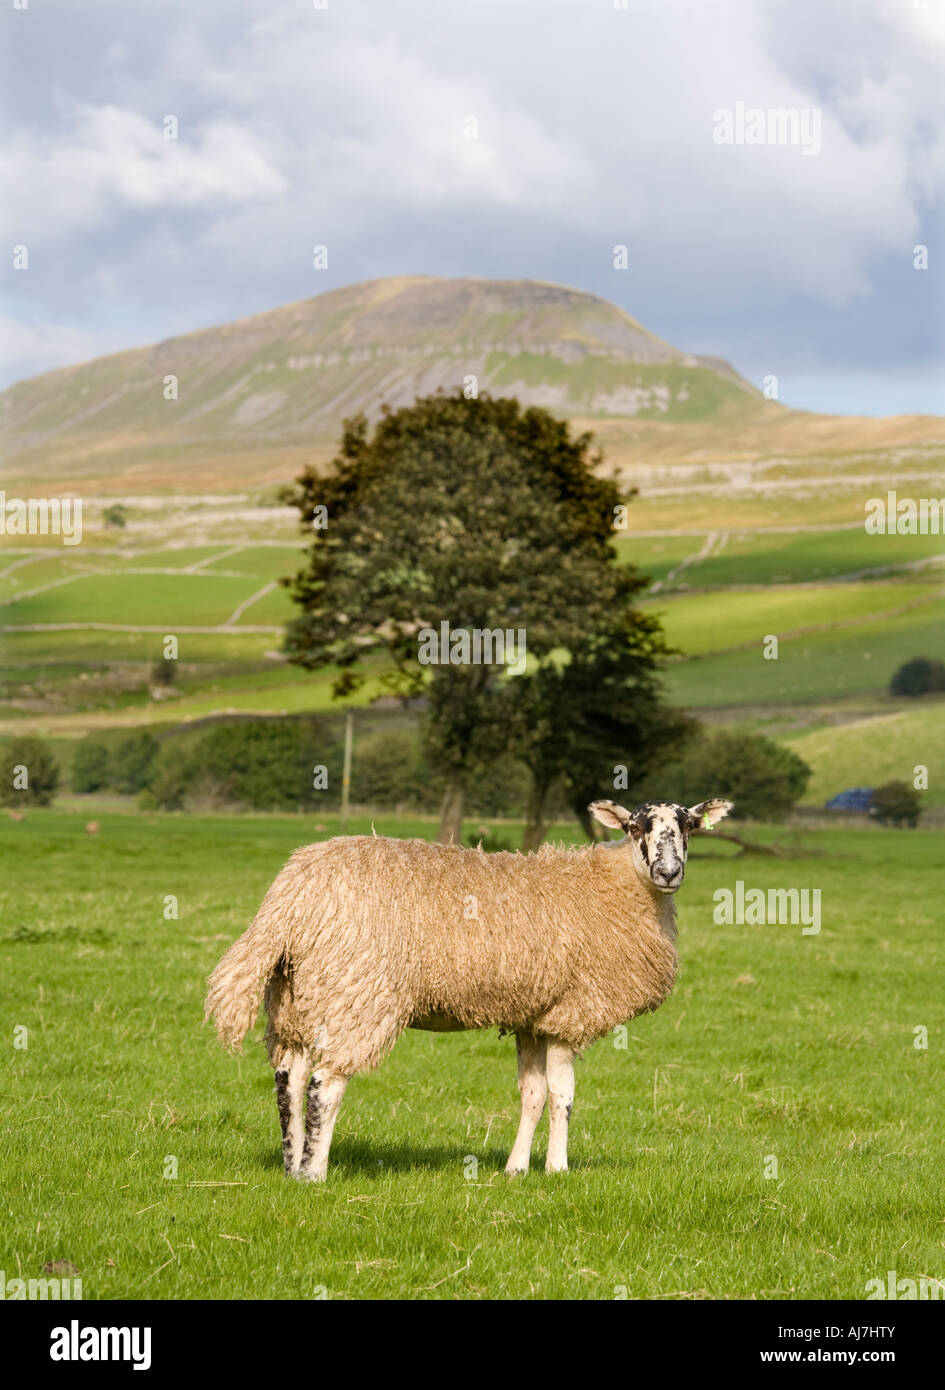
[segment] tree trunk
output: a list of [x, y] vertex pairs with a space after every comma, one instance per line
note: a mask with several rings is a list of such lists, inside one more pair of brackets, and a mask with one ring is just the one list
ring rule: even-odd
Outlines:
[[598, 832], [597, 823], [588, 810], [585, 802], [581, 801], [572, 804], [576, 816], [589, 841], [593, 844], [597, 843], [601, 838]]
[[464, 787], [460, 784], [452, 782], [447, 785], [441, 802], [440, 821], [437, 837], [438, 842], [444, 844], [454, 843], [458, 845], [462, 844], [462, 823], [464, 804]]
[[522, 845], [523, 851], [527, 853], [537, 850], [543, 842], [548, 828], [544, 820], [544, 809], [548, 787], [536, 785], [533, 781], [529, 796]]

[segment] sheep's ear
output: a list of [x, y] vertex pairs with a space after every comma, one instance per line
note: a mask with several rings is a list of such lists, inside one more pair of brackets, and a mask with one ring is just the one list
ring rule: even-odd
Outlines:
[[625, 808], [608, 800], [598, 800], [589, 804], [588, 809], [597, 821], [609, 828], [621, 830], [626, 834], [630, 834], [631, 822], [631, 815]]
[[710, 799], [688, 808], [691, 830], [710, 829], [732, 811], [734, 805], [731, 801], [723, 799]]

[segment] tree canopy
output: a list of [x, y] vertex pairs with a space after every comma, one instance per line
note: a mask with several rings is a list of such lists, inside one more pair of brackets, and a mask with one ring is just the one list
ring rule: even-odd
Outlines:
[[[559, 743], [569, 717], [588, 736], [597, 717], [616, 742], [615, 724], [632, 716], [631, 691], [648, 704], [657, 698], [653, 672], [664, 649], [657, 625], [634, 611], [633, 601], [645, 583], [631, 567], [616, 564], [614, 521], [625, 498], [614, 482], [598, 475], [590, 434], [572, 435], [569, 425], [540, 408], [523, 409], [517, 400], [440, 393], [398, 410], [384, 409], [372, 432], [363, 416], [346, 422], [339, 455], [326, 477], [307, 469], [288, 494], [312, 540], [307, 566], [288, 584], [300, 611], [287, 630], [285, 648], [290, 660], [306, 668], [337, 665], [336, 696], [350, 695], [382, 654], [387, 685], [401, 695], [424, 698], [427, 754], [446, 777], [440, 837], [459, 839], [463, 788], [471, 772], [494, 761], [532, 729], [530, 764], [538, 774], [543, 754]], [[527, 661], [483, 657], [423, 662], [421, 636], [446, 624], [449, 631], [523, 633]], [[604, 710], [603, 668], [607, 669], [614, 699]], [[566, 757], [584, 757], [576, 733]]]

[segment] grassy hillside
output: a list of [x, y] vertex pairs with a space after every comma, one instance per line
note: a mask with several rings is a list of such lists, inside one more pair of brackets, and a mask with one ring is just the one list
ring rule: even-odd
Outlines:
[[856, 574], [869, 578], [885, 569], [930, 567], [945, 556], [945, 536], [867, 535], [862, 526], [842, 530], [789, 533], [718, 531], [706, 555], [689, 566], [682, 580], [687, 587], [710, 588], [743, 585], [806, 583]]
[[285, 449], [307, 450], [331, 447], [344, 417], [360, 410], [376, 416], [382, 403], [398, 405], [441, 387], [452, 391], [474, 376], [480, 386], [551, 407], [563, 415], [626, 416], [693, 423], [724, 411], [731, 420], [763, 410], [763, 400], [726, 363], [695, 358], [662, 341], [613, 304], [581, 291], [530, 281], [449, 280], [415, 277], [358, 284], [244, 320], [57, 371], [17, 384], [0, 395], [0, 411], [10, 483], [63, 475], [72, 489], [88, 492], [110, 480], [130, 491], [196, 487], [217, 476], [221, 457], [230, 459], [229, 479], [269, 476], [259, 460]]
[[[800, 636], [827, 629], [848, 628], [866, 622], [870, 624], [913, 612], [922, 620], [939, 615], [938, 603], [945, 595], [943, 582], [900, 579], [864, 584], [801, 585], [677, 595], [672, 599], [649, 599], [644, 606], [659, 614], [670, 643], [679, 646], [690, 657], [751, 646], [762, 661], [762, 645], [766, 635], [779, 635], [787, 643], [794, 634]], [[772, 661], [768, 662], [774, 682], [779, 679], [779, 667]]]
[[921, 765], [928, 769], [927, 805], [945, 806], [945, 700], [939, 697], [927, 697], [915, 707], [861, 719], [843, 725], [824, 728], [790, 737], [785, 741], [815, 770], [806, 798], [811, 804], [821, 804], [841, 790], [857, 784], [878, 785], [893, 779], [913, 781], [914, 770]]

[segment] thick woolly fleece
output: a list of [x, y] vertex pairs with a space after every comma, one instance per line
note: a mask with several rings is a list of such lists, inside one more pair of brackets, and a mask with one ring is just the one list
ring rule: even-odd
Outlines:
[[210, 978], [206, 1008], [224, 1042], [236, 1047], [254, 1023], [264, 986], [269, 1020], [267, 1038], [272, 1063], [278, 1067], [290, 1051], [307, 1053], [332, 1072], [345, 1076], [375, 1068], [405, 1027], [498, 1029], [555, 1037], [580, 1050], [635, 1015], [658, 1007], [670, 992], [677, 971], [673, 898], [651, 890], [639, 879], [626, 846], [572, 849], [546, 846], [533, 855], [484, 852], [422, 841], [360, 836], [334, 839], [297, 850], [272, 884], [252, 925], [224, 956]]

